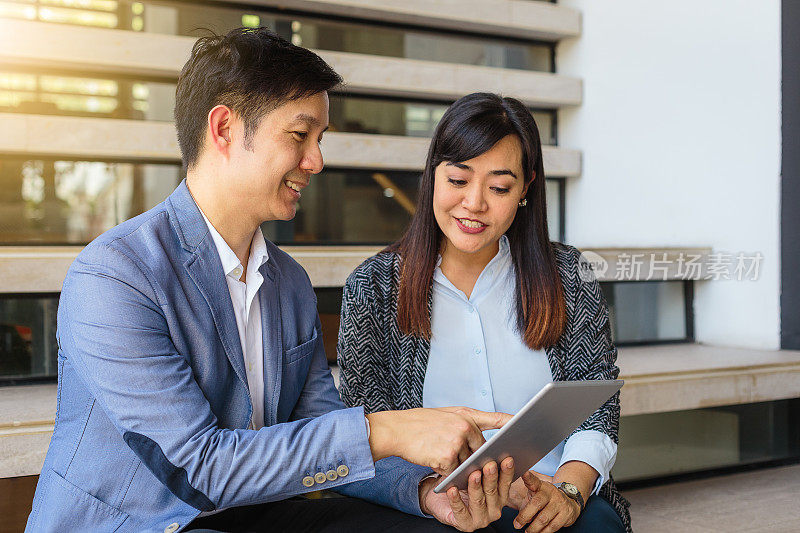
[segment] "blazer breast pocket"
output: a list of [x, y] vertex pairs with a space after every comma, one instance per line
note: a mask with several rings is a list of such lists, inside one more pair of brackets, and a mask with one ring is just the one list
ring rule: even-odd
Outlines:
[[318, 336], [316, 328], [314, 328], [312, 336], [309, 340], [299, 345], [285, 351], [284, 356], [284, 364], [290, 364], [303, 359], [311, 355], [316, 347]]

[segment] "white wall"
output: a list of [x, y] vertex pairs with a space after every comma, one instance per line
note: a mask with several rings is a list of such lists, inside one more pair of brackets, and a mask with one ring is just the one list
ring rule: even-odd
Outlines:
[[758, 281], [704, 281], [695, 284], [696, 337], [701, 343], [778, 349], [779, 340], [780, 45], [780, 3], [776, 0], [719, 0], [654, 2], [637, 0], [561, 0], [561, 4], [575, 7], [583, 12], [583, 36], [560, 43], [557, 54], [557, 72], [579, 76], [584, 80], [584, 103], [578, 108], [559, 112], [559, 145], [584, 150], [583, 176], [567, 184], [567, 241], [578, 246], [711, 246], [715, 251], [760, 252], [765, 256]]

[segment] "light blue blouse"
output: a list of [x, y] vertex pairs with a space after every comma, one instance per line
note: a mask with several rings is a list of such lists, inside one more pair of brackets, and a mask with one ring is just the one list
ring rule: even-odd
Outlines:
[[[528, 349], [517, 331], [514, 302], [516, 280], [507, 237], [502, 236], [497, 254], [482, 271], [469, 298], [446, 278], [438, 264], [434, 272], [431, 323], [432, 333], [429, 358], [423, 388], [423, 407], [435, 407], [462, 405], [482, 410], [515, 413], [546, 384], [552, 380], [552, 374], [545, 351]], [[560, 444], [532, 468], [539, 473], [552, 476], [561, 465], [572, 460], [582, 461], [593, 467], [599, 475], [592, 494], [596, 494], [607, 478], [616, 458], [617, 446], [605, 433], [589, 430], [576, 433]], [[483, 432], [487, 439], [497, 431]]]

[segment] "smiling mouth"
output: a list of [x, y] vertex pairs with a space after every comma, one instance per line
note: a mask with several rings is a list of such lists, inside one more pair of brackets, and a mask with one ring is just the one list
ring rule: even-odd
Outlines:
[[474, 229], [478, 229], [488, 226], [480, 222], [469, 219], [463, 218], [455, 218], [459, 223], [468, 228]]
[[295, 192], [296, 192], [298, 196], [301, 196], [301, 192], [302, 188], [301, 186], [293, 182], [288, 180], [284, 180], [284, 184], [289, 188]]

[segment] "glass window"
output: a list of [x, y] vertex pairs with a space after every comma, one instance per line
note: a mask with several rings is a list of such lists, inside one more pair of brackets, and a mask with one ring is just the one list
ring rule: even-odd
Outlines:
[[621, 418], [619, 431], [620, 449], [612, 473], [617, 481], [633, 482], [693, 472], [800, 457], [800, 399], [785, 400], [674, 412], [625, 416]]
[[321, 323], [326, 356], [329, 362], [335, 363], [337, 355], [336, 347], [340, 322], [342, 292], [342, 288], [315, 288], [318, 305], [317, 305]]
[[610, 308], [610, 317], [614, 342], [619, 345], [668, 341], [693, 341], [692, 321], [687, 309], [691, 309], [692, 293], [692, 281], [635, 281], [633, 282], [602, 282], [601, 287]]
[[[156, 205], [172, 192], [183, 177], [179, 165], [50, 160], [9, 157], [0, 160], [0, 244], [85, 244], [112, 227]], [[325, 169], [304, 191], [296, 217], [290, 221], [270, 221], [262, 225], [266, 238], [282, 244], [361, 244], [393, 242], [401, 236], [414, 212], [419, 172]], [[554, 239], [562, 234], [560, 208], [563, 196], [556, 180], [547, 179], [550, 231]]]
[[[304, 191], [295, 219], [288, 221], [273, 221], [264, 223], [262, 227], [266, 238], [280, 244], [387, 244], [400, 238], [405, 230], [415, 209], [420, 172], [387, 171], [379, 172], [351, 169], [325, 169], [321, 174], [312, 178], [311, 183]], [[551, 218], [554, 224], [559, 220], [558, 208], [561, 204], [559, 186], [552, 187], [548, 178], [547, 195], [548, 209], [552, 209], [557, 213]], [[549, 228], [554, 239], [561, 233], [561, 227]]]
[[156, 205], [172, 191], [182, 178], [179, 165], [164, 165], [50, 160], [4, 157], [0, 162], [0, 244], [85, 244], [112, 227]]
[[440, 30], [405, 29], [374, 24], [337, 21], [309, 16], [287, 16], [270, 9], [199, 4], [187, 2], [112, 0], [0, 0], [0, 17], [14, 18], [176, 35], [200, 36], [204, 27], [220, 33], [236, 27], [267, 27], [297, 45], [327, 50], [475, 65], [552, 72], [553, 68], [553, 45], [549, 43], [446, 33]]
[[548, 231], [550, 240], [565, 241], [564, 214], [564, 203], [565, 199], [564, 188], [564, 179], [560, 178], [552, 179], [548, 178], [545, 183], [546, 189], [546, 200]]
[[0, 70], [0, 112], [16, 112], [34, 114], [42, 114], [165, 121], [173, 121], [175, 84], [142, 80], [134, 81], [125, 79], [33, 73], [28, 71], [10, 70]]
[[35, 378], [55, 378], [57, 374], [57, 348], [55, 336], [58, 295], [1, 295], [0, 300], [0, 385]]
[[[336, 131], [421, 137], [431, 137], [436, 126], [448, 107], [447, 103], [424, 102], [338, 94], [330, 97], [330, 121], [332, 130]], [[532, 113], [540, 132], [542, 143], [552, 145], [556, 144], [555, 133], [555, 112], [551, 110], [531, 109]]]
[[[0, 70], [0, 112], [11, 112], [164, 121], [172, 121], [175, 102], [175, 84], [155, 81], [45, 74], [21, 70]], [[449, 104], [437, 102], [415, 101], [355, 95], [333, 94], [331, 98], [330, 113], [331, 131], [380, 134], [421, 137], [430, 137]], [[532, 109], [543, 144], [555, 144], [555, 114], [554, 110]]]

